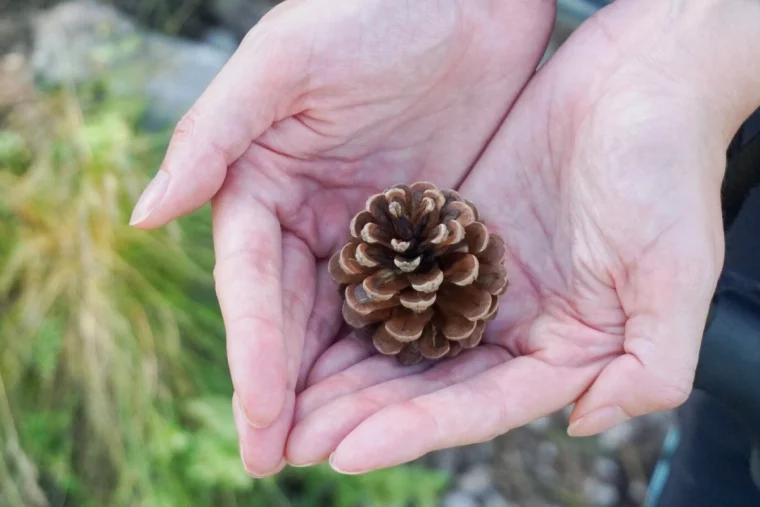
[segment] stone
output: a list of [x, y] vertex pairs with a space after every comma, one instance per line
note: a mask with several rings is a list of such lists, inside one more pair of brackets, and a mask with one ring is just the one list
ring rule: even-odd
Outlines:
[[26, 54], [31, 50], [32, 42], [32, 29], [30, 21], [28, 17], [20, 13], [15, 13], [11, 12], [0, 17], [0, 55], [12, 53]]
[[[26, 101], [32, 101], [34, 98], [34, 84], [33, 76], [27, 61], [23, 55], [19, 53], [8, 53], [10, 54], [0, 55], [0, 110], [7, 108]], [[2, 116], [0, 113], [0, 123], [2, 123]]]
[[56, 6], [37, 15], [33, 22], [34, 48], [31, 60], [35, 72], [43, 81], [56, 84], [84, 82], [95, 78], [108, 77], [114, 93], [147, 97], [150, 120], [162, 124], [174, 123], [189, 109], [230, 57], [233, 50], [220, 48], [211, 44], [179, 38], [174, 38], [140, 29], [130, 18], [111, 7], [86, 0], [74, 0]]
[[596, 507], [611, 507], [618, 504], [619, 497], [619, 493], [616, 487], [592, 477], [585, 478], [583, 486], [583, 494], [591, 506]]
[[504, 499], [501, 495], [496, 492], [493, 492], [487, 495], [483, 501], [483, 507], [516, 507], [516, 505]]
[[454, 491], [446, 495], [441, 503], [442, 507], [479, 507], [478, 501], [472, 496], [466, 493], [459, 491]]
[[642, 505], [645, 503], [648, 493], [648, 487], [646, 483], [642, 481], [637, 480], [631, 482], [628, 488], [628, 493], [632, 500], [634, 500], [638, 505]]
[[477, 464], [486, 462], [492, 459], [495, 453], [495, 445], [493, 441], [484, 442], [470, 445], [460, 448], [462, 455], [462, 462], [467, 467], [477, 465]]
[[538, 478], [547, 483], [552, 483], [560, 480], [561, 478], [559, 473], [553, 466], [545, 464], [540, 463], [535, 466], [534, 473]]
[[594, 471], [598, 478], [610, 482], [615, 481], [620, 471], [620, 467], [616, 461], [610, 458], [602, 456], [595, 459], [593, 466]]
[[466, 472], [459, 478], [458, 483], [459, 489], [465, 492], [475, 495], [479, 495], [487, 491], [492, 486], [492, 475], [490, 469], [484, 465], [477, 465]]
[[551, 416], [546, 416], [535, 420], [531, 422], [526, 425], [529, 429], [537, 433], [543, 433], [547, 432], [551, 425]]
[[225, 26], [230, 29], [237, 35], [242, 37], [272, 8], [279, 3], [278, 0], [211, 0], [210, 5], [210, 9]]
[[635, 431], [634, 422], [629, 420], [600, 434], [598, 438], [599, 445], [606, 451], [612, 451], [617, 450], [630, 442], [633, 438]]
[[553, 466], [556, 459], [559, 453], [559, 450], [556, 444], [550, 441], [541, 441], [538, 445], [536, 451], [536, 459], [539, 465], [549, 466], [549, 467]]
[[434, 468], [443, 471], [452, 475], [458, 471], [460, 467], [461, 457], [461, 448], [452, 448], [450, 449], [444, 449], [430, 454], [429, 458]]
[[209, 45], [231, 54], [236, 50], [239, 44], [239, 40], [233, 32], [227, 29], [220, 27], [215, 27], [210, 29], [204, 34], [203, 41]]

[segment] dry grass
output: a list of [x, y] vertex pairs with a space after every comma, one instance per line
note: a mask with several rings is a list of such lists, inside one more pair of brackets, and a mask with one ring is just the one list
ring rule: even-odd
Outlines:
[[[211, 284], [206, 271], [197, 266], [183, 250], [182, 231], [178, 224], [153, 234], [140, 233], [127, 225], [129, 211], [145, 184], [156, 140], [136, 134], [129, 119], [107, 107], [86, 112], [76, 94], [66, 90], [44, 97], [25, 82], [16, 80], [15, 88], [2, 86], [11, 80], [7, 72], [0, 75], [0, 90], [10, 90], [9, 97], [1, 98], [3, 128], [0, 132], [0, 306], [4, 318], [0, 319], [0, 420], [8, 458], [0, 463], [0, 480], [4, 491], [16, 490], [15, 505], [44, 505], [32, 461], [25, 453], [18, 437], [27, 421], [16, 421], [13, 413], [70, 414], [71, 440], [88, 439], [88, 446], [69, 445], [70, 465], [102, 490], [94, 493], [103, 501], [126, 500], [142, 488], [152, 488], [153, 481], [145, 465], [143, 448], [162, 416], [159, 401], [189, 390], [190, 384], [180, 361], [180, 332], [182, 322], [192, 320], [193, 301], [182, 293], [188, 282]], [[66, 483], [64, 474], [54, 480]]]

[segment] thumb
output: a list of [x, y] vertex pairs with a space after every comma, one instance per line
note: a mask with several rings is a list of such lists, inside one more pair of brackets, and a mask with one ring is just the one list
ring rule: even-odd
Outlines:
[[592, 385], [578, 400], [570, 417], [568, 432], [571, 436], [587, 436], [603, 432], [631, 418], [649, 413], [668, 410], [678, 407], [688, 399], [692, 389], [702, 335], [717, 275], [711, 276], [712, 270], [705, 264], [699, 264], [700, 269], [690, 270], [693, 276], [688, 275], [682, 270], [674, 269], [664, 275], [665, 268], [634, 282], [638, 287], [651, 287], [633, 298], [635, 311], [626, 311], [630, 316], [625, 327], [625, 339], [622, 354], [606, 365]]
[[129, 223], [144, 230], [159, 227], [204, 205], [217, 193], [225, 179], [227, 168], [247, 150], [253, 140], [258, 137], [278, 119], [277, 115], [286, 109], [288, 97], [292, 97], [297, 80], [290, 77], [297, 75], [293, 66], [277, 66], [277, 61], [285, 60], [283, 38], [275, 36], [267, 24], [254, 28], [235, 53], [190, 110], [178, 123], [172, 137], [164, 160], [160, 169], [138, 200]]

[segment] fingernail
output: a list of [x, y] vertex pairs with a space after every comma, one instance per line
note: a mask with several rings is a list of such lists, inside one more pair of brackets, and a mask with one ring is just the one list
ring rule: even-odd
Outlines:
[[278, 464], [271, 472], [263, 474], [251, 471], [248, 467], [246, 462], [242, 444], [240, 446], [240, 454], [243, 466], [246, 473], [250, 476], [257, 479], [263, 479], [275, 474], [283, 470], [286, 465], [284, 458]]
[[345, 475], [359, 475], [365, 472], [351, 472], [340, 469], [334, 462], [334, 453], [330, 455], [328, 462], [331, 468], [336, 472]]
[[321, 463], [321, 460], [309, 462], [301, 464], [296, 464], [286, 460], [287, 464], [292, 467], [295, 468], [302, 468], [309, 467], [317, 465]]
[[574, 437], [583, 437], [597, 434], [612, 428], [630, 419], [630, 417], [618, 406], [611, 406], [597, 409], [583, 416], [579, 419], [570, 424], [567, 430], [568, 435]]
[[248, 416], [243, 405], [242, 404], [239, 397], [235, 396], [237, 403], [241, 413], [246, 421], [248, 425], [256, 429], [263, 429], [267, 427], [263, 425], [258, 425], [252, 422], [250, 418]]
[[129, 224], [134, 225], [138, 224], [146, 220], [153, 212], [159, 204], [167, 189], [170, 179], [170, 174], [160, 169], [153, 179], [144, 190], [135, 207], [131, 216]]

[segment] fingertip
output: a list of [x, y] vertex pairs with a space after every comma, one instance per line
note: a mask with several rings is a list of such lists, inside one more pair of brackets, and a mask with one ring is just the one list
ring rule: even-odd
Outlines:
[[584, 437], [598, 434], [613, 428], [621, 424], [630, 419], [630, 417], [620, 406], [608, 406], [593, 410], [570, 423], [567, 430], [568, 435], [572, 437]]
[[154, 177], [146, 187], [138, 200], [135, 206], [129, 221], [129, 225], [140, 228], [150, 228], [150, 224], [146, 227], [146, 223], [160, 205], [166, 194], [172, 177], [165, 171], [159, 170]]
[[261, 387], [260, 389], [242, 389], [243, 394], [238, 397], [239, 408], [242, 416], [248, 425], [255, 429], [265, 429], [270, 427], [278, 418], [282, 412], [285, 404], [286, 392], [286, 387], [284, 381], [279, 385], [274, 386], [271, 382], [268, 385], [250, 386], [254, 388]]
[[340, 457], [336, 456], [337, 451], [331, 454], [328, 460], [329, 465], [334, 471], [343, 475], [359, 475], [370, 472], [372, 470], [365, 470], [346, 468], [341, 461]]
[[264, 473], [260, 473], [249, 469], [247, 465], [241, 449], [241, 458], [243, 462], [244, 469], [249, 476], [256, 479], [262, 479], [270, 477], [277, 474], [283, 470], [287, 464], [285, 460], [283, 459], [274, 470]]
[[286, 464], [284, 456], [284, 446], [291, 423], [294, 400], [292, 396], [286, 401], [285, 407], [275, 423], [264, 429], [257, 429], [250, 426], [243, 416], [237, 394], [233, 395], [233, 412], [235, 423], [239, 437], [240, 447], [240, 454], [245, 470], [250, 476], [260, 478], [271, 476], [282, 470]]

